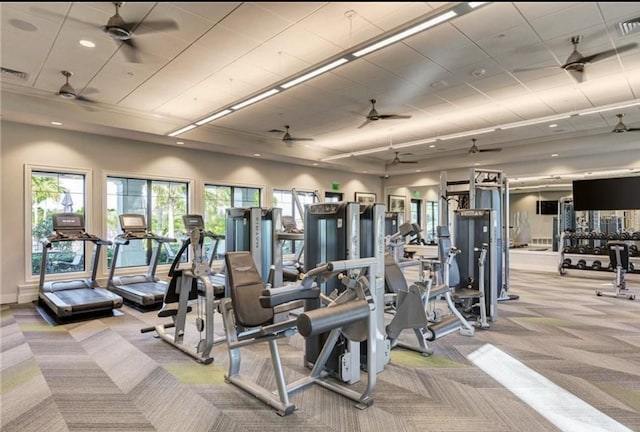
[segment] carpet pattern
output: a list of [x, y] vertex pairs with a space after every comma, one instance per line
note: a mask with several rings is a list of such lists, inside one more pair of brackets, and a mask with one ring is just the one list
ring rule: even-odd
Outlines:
[[[487, 330], [477, 330], [473, 338], [453, 333], [430, 344], [436, 354], [427, 358], [409, 350], [393, 349], [390, 363], [378, 376], [373, 405], [365, 410], [355, 409], [351, 401], [318, 386], [310, 386], [292, 396], [298, 411], [284, 418], [253, 397], [224, 381], [228, 357], [224, 343], [213, 348], [214, 363], [202, 366], [183, 353], [140, 329], [163, 321], [153, 312], [142, 313], [125, 305], [122, 315], [54, 326], [46, 323], [31, 304], [0, 307], [0, 430], [5, 431], [260, 431], [360, 432], [379, 431], [555, 431], [559, 429], [468, 360], [467, 356], [485, 344], [490, 343], [631, 430], [640, 431], [640, 300], [595, 296], [595, 290], [610, 280], [512, 271], [510, 293], [520, 295], [519, 300], [500, 302], [497, 321]], [[242, 373], [265, 386], [276, 389], [267, 343], [242, 349]], [[303, 339], [297, 335], [279, 342], [282, 361], [289, 382], [309, 373], [302, 363]], [[191, 322], [187, 330], [189, 343], [198, 338]], [[407, 329], [400, 338], [411, 344], [414, 334]], [[216, 333], [223, 334], [220, 316], [216, 313]], [[640, 280], [628, 280], [629, 287], [640, 287]]]

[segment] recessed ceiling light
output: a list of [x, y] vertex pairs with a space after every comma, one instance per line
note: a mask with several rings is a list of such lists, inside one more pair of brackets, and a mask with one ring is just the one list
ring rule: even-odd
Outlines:
[[262, 155], [259, 153], [254, 153], [255, 158], [256, 157], [260, 157]]
[[61, 122], [53, 121], [51, 121], [51, 124], [57, 126], [61, 126], [62, 124]]
[[430, 87], [433, 89], [439, 89], [444, 88], [448, 86], [448, 84], [446, 81], [442, 80], [438, 81], [437, 81], [430, 84]]
[[551, 157], [556, 157], [559, 155], [556, 153], [552, 154], [551, 153]]
[[485, 75], [486, 74], [486, 70], [482, 68], [477, 68], [479, 69], [474, 69], [471, 73], [471, 75], [477, 78], [479, 78]]
[[318, 166], [318, 164], [319, 163], [315, 162], [314, 161], [313, 166]]
[[554, 128], [558, 126], [558, 124], [557, 124], [553, 123], [555, 124], [551, 124], [547, 127], [551, 128]]
[[80, 40], [79, 43], [81, 45], [88, 48], [93, 48], [96, 46], [94, 42], [89, 40]]
[[474, 166], [478, 166], [481, 164], [479, 162], [475, 162], [474, 165]]
[[367, 171], [363, 171], [364, 174], [367, 174], [369, 172]]
[[421, 172], [421, 169], [416, 169], [415, 172]]
[[177, 141], [176, 144], [179, 145], [184, 145], [184, 142], [182, 141]]
[[434, 148], [437, 146], [435, 144], [431, 144], [430, 146], [429, 144], [429, 148]]

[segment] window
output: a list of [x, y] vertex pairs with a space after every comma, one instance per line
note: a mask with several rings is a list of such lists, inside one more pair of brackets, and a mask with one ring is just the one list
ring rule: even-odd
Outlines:
[[410, 208], [410, 221], [417, 223], [420, 227], [421, 225], [421, 213], [420, 209], [422, 201], [423, 200], [417, 199], [411, 199]]
[[[27, 169], [28, 177], [28, 186], [31, 197], [31, 229], [29, 254], [30, 252], [31, 275], [39, 275], [42, 255], [43, 241], [53, 233], [52, 214], [65, 212], [83, 214], [86, 206], [85, 198], [86, 182], [85, 173], [57, 172], [50, 170], [42, 171]], [[85, 242], [79, 241], [71, 242], [57, 242], [49, 249], [46, 270], [47, 274], [74, 272], [81, 272], [86, 270], [85, 249]]]
[[[246, 187], [205, 184], [204, 213], [205, 229], [216, 234], [226, 234], [226, 209], [236, 207], [259, 207], [261, 200], [260, 189], [253, 187]], [[215, 253], [214, 259], [223, 259], [227, 247], [222, 239], [218, 244]]]
[[[182, 216], [188, 212], [188, 183], [184, 182], [116, 177], [109, 176], [107, 180], [107, 237], [111, 239], [121, 232], [118, 215], [126, 213], [144, 214], [148, 229], [156, 235], [175, 238], [185, 232]], [[126, 267], [149, 265], [153, 249], [157, 244], [151, 240], [133, 240], [119, 256], [117, 268]], [[180, 246], [179, 242], [165, 243], [159, 257], [158, 264], [167, 264], [172, 262]], [[108, 249], [107, 266], [111, 267], [114, 246]]]
[[[273, 189], [273, 207], [277, 207], [282, 209], [282, 216], [294, 216], [297, 229], [303, 229], [304, 225], [304, 214], [301, 214], [295, 201], [292, 190]], [[301, 206], [304, 212], [305, 205], [313, 203], [317, 201], [315, 192], [297, 191], [296, 189], [296, 195]], [[294, 253], [301, 247], [303, 242], [299, 240], [295, 241], [288, 241], [283, 244], [283, 254], [289, 254]]]
[[426, 201], [426, 215], [427, 223], [425, 231], [425, 241], [430, 244], [435, 244], [437, 241], [436, 227], [439, 222], [439, 207], [437, 201]]

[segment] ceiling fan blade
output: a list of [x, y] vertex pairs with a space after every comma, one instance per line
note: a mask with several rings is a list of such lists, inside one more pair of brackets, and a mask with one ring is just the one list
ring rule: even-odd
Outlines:
[[533, 71], [541, 70], [558, 68], [558, 66], [556, 65], [550, 65], [548, 66], [542, 66], [536, 67], [522, 68], [514, 69], [511, 71], [515, 73]]
[[572, 77], [577, 83], [579, 83], [583, 82], [584, 77], [584, 73], [583, 69], [565, 69]]
[[164, 31], [175, 30], [179, 29], [177, 22], [173, 20], [158, 20], [154, 21], [143, 21], [135, 30], [131, 29], [135, 35], [142, 35], [160, 32]]
[[285, 131], [277, 129], [272, 129], [267, 132], [272, 133], [283, 133], [284, 135]]
[[122, 51], [125, 56], [130, 63], [140, 63], [140, 61], [137, 44], [131, 39], [127, 39], [122, 41]]
[[357, 127], [360, 128], [361, 128], [365, 126], [370, 123], [371, 123], [371, 120], [367, 119], [366, 121], [359, 126]]
[[498, 152], [502, 151], [502, 148], [493, 148], [489, 149], [479, 149], [478, 151], [482, 153], [487, 152]]
[[315, 139], [311, 138], [302, 138], [292, 137], [287, 140], [292, 141], [312, 141]]
[[627, 128], [626, 131], [628, 132], [633, 131], [631, 132], [636, 132], [640, 131], [640, 128]]
[[634, 49], [639, 45], [636, 43], [629, 43], [631, 44], [624, 45], [616, 48], [604, 51], [588, 56], [583, 57], [582, 61], [586, 63], [593, 63], [613, 56], [620, 53]]
[[79, 95], [77, 96], [76, 96], [75, 100], [83, 102], [91, 103], [95, 103], [96, 101], [93, 100], [80, 95]]
[[404, 164], [415, 164], [419, 162], [417, 161], [401, 161], [403, 160], [399, 161], [399, 163]]
[[391, 114], [387, 114], [385, 115], [379, 115], [379, 119], [383, 119], [381, 120], [388, 119], [408, 119], [412, 117], [411, 115], [401, 115]]

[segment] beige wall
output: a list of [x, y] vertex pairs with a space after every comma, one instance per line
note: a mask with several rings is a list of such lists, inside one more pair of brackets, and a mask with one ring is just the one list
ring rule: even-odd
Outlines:
[[[9, 122], [2, 122], [0, 155], [1, 163], [0, 185], [2, 185], [0, 227], [0, 242], [0, 303], [9, 303], [18, 301], [18, 287], [23, 292], [35, 292], [36, 281], [25, 275], [25, 253], [27, 246], [25, 221], [31, 216], [27, 214], [29, 206], [25, 206], [24, 175], [26, 165], [86, 170], [90, 171], [92, 179], [90, 207], [87, 212], [87, 225], [97, 235], [105, 235], [104, 178], [110, 174], [125, 174], [155, 178], [177, 178], [193, 181], [191, 211], [202, 214], [203, 183], [245, 185], [256, 185], [264, 188], [262, 197], [265, 207], [272, 201], [272, 188], [296, 188], [300, 190], [318, 190], [323, 197], [325, 190], [331, 190], [332, 182], [338, 182], [346, 200], [353, 200], [355, 192], [372, 192], [382, 197], [381, 178], [371, 175], [354, 174], [319, 168], [309, 168], [253, 158], [247, 158], [149, 143]], [[98, 272], [100, 279], [107, 276], [103, 263]]]

